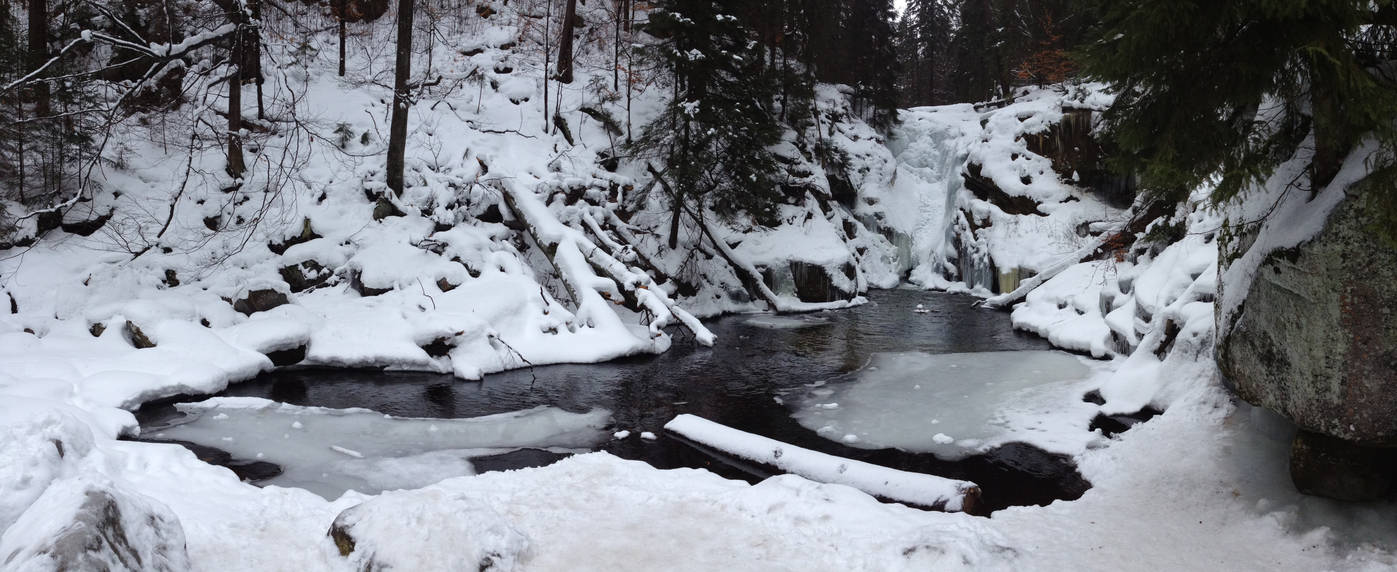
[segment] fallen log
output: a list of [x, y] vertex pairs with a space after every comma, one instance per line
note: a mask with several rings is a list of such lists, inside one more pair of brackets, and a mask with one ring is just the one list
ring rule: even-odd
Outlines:
[[750, 461], [777, 468], [781, 471], [824, 483], [847, 485], [879, 498], [930, 509], [951, 512], [972, 511], [980, 493], [979, 487], [974, 483], [919, 473], [902, 471], [806, 449], [728, 427], [694, 415], [680, 414], [664, 426], [666, 430], [680, 437]]
[[[526, 230], [543, 251], [554, 268], [577, 309], [577, 317], [585, 323], [597, 320], [619, 321], [619, 317], [605, 302], [625, 303], [635, 310], [645, 309], [653, 315], [649, 328], [652, 340], [661, 336], [663, 328], [675, 320], [691, 331], [700, 343], [711, 346], [716, 337], [694, 317], [676, 306], [664, 291], [655, 286], [652, 278], [642, 272], [635, 272], [587, 239], [583, 233], [557, 220], [531, 192], [518, 190], [513, 182], [503, 181], [499, 185], [505, 206], [525, 225]], [[592, 269], [600, 270], [605, 276], [597, 275]]]

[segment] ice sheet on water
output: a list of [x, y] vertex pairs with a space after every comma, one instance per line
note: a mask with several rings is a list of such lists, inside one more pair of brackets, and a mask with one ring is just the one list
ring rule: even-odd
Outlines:
[[1023, 441], [1051, 451], [1073, 453], [1094, 437], [1088, 429], [1093, 407], [1081, 401], [1082, 382], [1092, 371], [1081, 358], [1053, 350], [936, 354], [910, 352], [877, 354], [852, 382], [829, 385], [808, 391], [799, 401], [795, 417], [801, 424], [826, 438], [862, 448], [896, 448], [909, 451], [932, 453], [947, 459], [961, 458], [993, 446], [1011, 441]]
[[332, 500], [349, 489], [371, 494], [386, 490], [421, 487], [447, 478], [474, 474], [469, 458], [528, 448], [584, 450], [604, 441], [611, 412], [600, 409], [581, 414], [548, 407], [467, 419], [396, 418], [366, 409], [337, 409], [295, 406], [258, 398], [224, 397], [176, 406], [193, 417], [192, 421], [149, 434], [154, 439], [184, 441], [221, 449], [238, 459], [270, 462], [282, 466], [283, 473], [265, 484], [304, 488]]

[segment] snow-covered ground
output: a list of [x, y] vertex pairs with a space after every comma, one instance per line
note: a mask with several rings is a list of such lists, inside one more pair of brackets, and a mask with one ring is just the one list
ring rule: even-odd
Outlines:
[[[527, 364], [598, 361], [668, 348], [670, 337], [597, 296], [567, 304], [563, 273], [591, 273], [589, 259], [553, 263], [505, 222], [483, 222], [507, 187], [528, 201], [520, 211], [557, 222], [550, 239], [577, 244], [588, 220], [609, 216], [607, 209], [549, 198], [577, 188], [634, 189], [644, 177], [641, 166], [612, 173], [597, 167], [597, 153], [610, 149], [613, 137], [578, 109], [600, 99], [585, 77], [559, 94], [579, 145], [544, 132], [539, 62], [526, 41], [513, 3], [467, 36], [480, 45], [439, 47], [432, 65], [478, 89], [426, 94], [452, 103], [413, 114], [407, 192], [391, 202], [406, 215], [376, 219], [365, 191], [381, 189], [385, 89], [371, 77], [337, 79], [328, 59], [280, 53], [285, 72], [269, 79], [303, 92], [309, 132], [271, 138], [266, 153], [302, 148], [296, 175], [275, 197], [259, 194], [257, 177], [226, 195], [216, 174], [180, 192], [168, 232], [156, 237], [182, 178], [183, 166], [154, 143], [130, 146], [125, 169], [109, 169], [107, 183], [122, 194], [103, 194], [83, 208], [118, 213], [104, 230], [85, 238], [56, 231], [32, 248], [0, 252], [0, 367], [0, 569], [43, 570], [54, 556], [49, 547], [96, 508], [116, 506], [128, 550], [151, 568], [210, 570], [351, 570], [369, 560], [406, 569], [457, 569], [462, 563], [534, 570], [1293, 569], [1389, 569], [1397, 565], [1397, 510], [1390, 504], [1353, 506], [1297, 496], [1285, 475], [1286, 426], [1233, 400], [1221, 388], [1212, 358], [1217, 216], [1201, 206], [1177, 214], [1186, 236], [1133, 259], [1078, 264], [1047, 282], [1014, 311], [1015, 325], [1040, 333], [1061, 347], [1113, 359], [1071, 388], [1101, 390], [1105, 413], [1129, 413], [1151, 404], [1165, 413], [1111, 440], [1092, 435], [1068, 448], [1093, 488], [1077, 501], [1002, 510], [989, 519], [879, 503], [859, 490], [788, 475], [750, 485], [695, 470], [664, 471], [601, 453], [585, 453], [544, 468], [450, 478], [424, 488], [373, 495], [350, 491], [330, 501], [302, 488], [250, 485], [179, 446], [116, 440], [137, 428], [130, 410], [143, 401], [185, 393], [211, 394], [272, 367], [268, 353], [304, 348], [308, 364], [440, 370], [468, 378]], [[977, 113], [970, 105], [911, 110], [892, 145], [847, 115], [838, 88], [819, 91], [830, 141], [849, 153], [860, 195], [852, 213], [811, 196], [781, 208], [786, 224], [775, 229], [717, 228], [746, 263], [775, 269], [778, 294], [792, 301], [782, 268], [794, 261], [823, 267], [841, 290], [894, 285], [904, 270], [923, 285], [948, 287], [955, 232], [976, 241], [961, 247], [998, 268], [1040, 271], [1089, 242], [1077, 229], [1121, 214], [1066, 184], [1023, 147], [1020, 136], [1043, 129], [1060, 115], [1063, 100], [1041, 92], [1003, 109]], [[697, 315], [756, 309], [730, 268], [659, 248], [665, 204], [642, 205], [627, 225], [647, 231], [639, 241], [654, 262], [701, 285], [689, 296], [663, 289]], [[422, 484], [444, 474], [401, 474], [412, 467], [469, 469], [426, 451], [382, 451], [368, 435], [274, 451], [250, 442], [248, 452], [358, 462], [358, 455], [414, 456], [412, 462], [360, 467], [359, 476], [393, 477], [368, 489]], [[462, 433], [481, 429], [521, 435], [542, 416], [556, 427], [523, 440], [480, 439], [478, 447], [584, 446], [599, 428], [594, 417], [537, 410], [507, 418], [458, 422]], [[973, 157], [1004, 191], [1040, 201], [1044, 217], [1008, 215], [965, 190], [959, 171]], [[339, 434], [350, 413], [275, 410], [275, 422]], [[286, 295], [288, 304], [246, 316], [229, 303], [267, 290]], [[354, 58], [366, 58], [390, 42], [388, 25], [369, 27]], [[434, 422], [375, 419], [364, 431], [430, 431]], [[341, 514], [357, 549], [347, 558], [327, 533]], [[662, 85], [635, 94], [637, 124], [652, 116]], [[294, 292], [284, 268], [326, 281]], [[196, 156], [196, 172], [221, 173], [220, 156]], [[582, 53], [583, 76], [603, 67], [604, 53]], [[210, 425], [252, 413], [230, 410], [205, 413]], [[763, 318], [769, 327], [799, 327], [811, 318]], [[962, 211], [990, 224], [968, 234]], [[445, 356], [425, 349], [442, 340]], [[684, 241], [703, 240], [686, 227]]]

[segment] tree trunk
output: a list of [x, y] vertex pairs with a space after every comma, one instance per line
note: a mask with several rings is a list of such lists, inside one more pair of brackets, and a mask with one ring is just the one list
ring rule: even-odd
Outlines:
[[[1312, 161], [1311, 194], [1316, 194], [1331, 182], [1338, 172], [1344, 158], [1352, 145], [1343, 125], [1342, 115], [1343, 111], [1342, 103], [1336, 98], [1334, 87], [1338, 81], [1329, 61], [1311, 61], [1310, 90], [1314, 131], [1315, 149]], [[1338, 43], [1339, 41], [1330, 41], [1331, 46]]]
[[240, 179], [244, 174], [246, 169], [241, 138], [241, 107], [242, 75], [244, 60], [245, 15], [237, 3], [232, 3], [228, 16], [234, 21], [236, 28], [231, 38], [232, 42], [230, 60], [232, 68], [228, 81], [227, 124], [227, 174], [234, 179]]
[[545, 27], [543, 39], [543, 43], [545, 58], [545, 64], [543, 67], [544, 78], [543, 87], [543, 99], [544, 133], [551, 133], [551, 124], [548, 119], [549, 105], [549, 77], [548, 70], [550, 66], [551, 48], [551, 9], [553, 0], [547, 0], [544, 23]]
[[252, 13], [252, 17], [255, 21], [255, 26], [250, 27], [252, 37], [250, 43], [250, 70], [254, 75], [254, 80], [256, 85], [257, 111], [259, 120], [265, 119], [265, 113], [263, 87], [265, 79], [263, 72], [261, 58], [261, 0], [247, 0]]
[[632, 73], [634, 61], [634, 51], [632, 37], [633, 4], [631, 0], [624, 0], [625, 6], [625, 28], [627, 43], [627, 79], [626, 102], [627, 126], [626, 140], [628, 144], [633, 143], [632, 130]]
[[[37, 69], [45, 64], [48, 59], [48, 19], [47, 0], [29, 0], [28, 27], [28, 54], [31, 70]], [[34, 113], [36, 117], [44, 117], [50, 115], [50, 89], [48, 83], [40, 79], [33, 84]]]
[[563, 19], [558, 58], [558, 75], [560, 83], [571, 83], [573, 79], [573, 37], [575, 32], [576, 18], [576, 0], [566, 0], [566, 7]]
[[613, 91], [619, 91], [619, 63], [621, 32], [625, 0], [615, 0], [615, 24], [613, 48]]
[[408, 82], [411, 70], [411, 49], [414, 8], [412, 0], [399, 0], [397, 40], [394, 83], [394, 91], [387, 162], [387, 185], [398, 197], [403, 193], [404, 161], [409, 103]]
[[346, 74], [346, 47], [347, 27], [346, 23], [348, 4], [348, 0], [338, 0], [339, 11], [338, 18], [339, 53], [338, 66], [338, 76], [343, 78]]

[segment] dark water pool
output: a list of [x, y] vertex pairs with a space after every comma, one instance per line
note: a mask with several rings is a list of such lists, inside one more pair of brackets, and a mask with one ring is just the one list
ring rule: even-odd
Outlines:
[[[448, 375], [364, 370], [282, 369], [230, 388], [220, 395], [261, 397], [292, 404], [338, 408], [361, 407], [396, 416], [450, 418], [472, 417], [548, 405], [579, 412], [599, 406], [613, 411], [615, 428], [657, 433], [659, 440], [626, 439], [610, 441], [599, 447], [618, 456], [645, 461], [659, 468], [703, 467], [728, 477], [757, 481], [767, 476], [761, 469], [664, 435], [662, 426], [679, 413], [691, 413], [743, 430], [819, 451], [902, 469], [974, 481], [982, 488], [979, 514], [1014, 505], [1044, 504], [1060, 499], [1077, 499], [1088, 487], [1069, 459], [1024, 444], [1012, 443], [976, 457], [950, 462], [926, 454], [852, 448], [820, 437], [796, 423], [789, 409], [775, 398], [819, 380], [836, 381], [865, 365], [874, 353], [911, 351], [933, 353], [1048, 349], [1044, 340], [1012, 330], [1006, 314], [972, 307], [973, 297], [900, 289], [873, 292], [867, 305], [855, 309], [798, 316], [732, 316], [707, 322], [719, 339], [714, 348], [698, 347], [681, 332], [668, 353], [600, 364], [547, 366], [488, 375], [483, 381], [463, 381]], [[545, 464], [557, 457], [545, 452], [524, 452], [473, 461], [479, 471]], [[149, 406], [140, 413], [143, 425], [157, 426], [177, 415], [167, 403]], [[926, 312], [914, 311], [920, 303]]]

